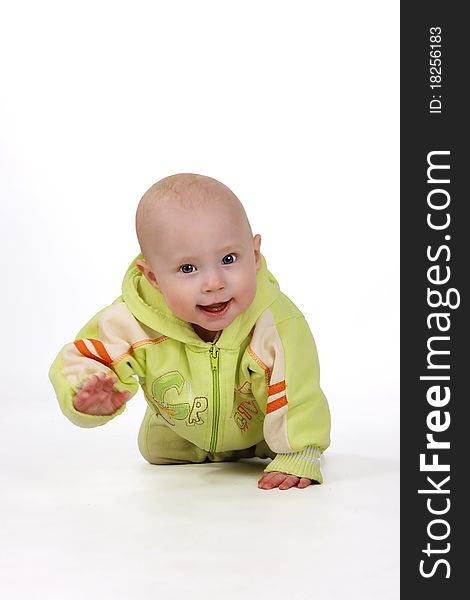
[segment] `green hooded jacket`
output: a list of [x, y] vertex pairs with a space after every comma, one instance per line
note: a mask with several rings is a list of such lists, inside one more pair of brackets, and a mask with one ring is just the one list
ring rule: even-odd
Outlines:
[[117, 376], [116, 390], [128, 390], [133, 396], [141, 385], [149, 406], [161, 416], [175, 433], [207, 451], [221, 452], [248, 448], [264, 440], [276, 455], [265, 471], [280, 471], [322, 482], [319, 457], [329, 444], [330, 418], [327, 401], [319, 385], [319, 367], [315, 343], [304, 317], [294, 304], [280, 291], [278, 283], [267, 269], [264, 257], [257, 275], [257, 292], [252, 304], [211, 342], [205, 342], [197, 335], [190, 324], [177, 318], [166, 304], [163, 295], [150, 284], [135, 264], [140, 255], [132, 263], [124, 278], [121, 297], [90, 320], [73, 342], [63, 348], [51, 367], [50, 377], [63, 412], [73, 423], [83, 427], [103, 425], [124, 411], [125, 405], [109, 416], [95, 416], [76, 411], [73, 401], [77, 389], [90, 376], [101, 373]]

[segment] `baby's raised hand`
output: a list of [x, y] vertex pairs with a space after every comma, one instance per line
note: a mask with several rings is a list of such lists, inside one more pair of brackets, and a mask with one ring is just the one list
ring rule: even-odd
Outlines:
[[77, 411], [93, 415], [111, 415], [125, 403], [130, 397], [130, 391], [125, 391], [119, 392], [113, 387], [117, 380], [116, 376], [111, 377], [104, 374], [99, 374], [91, 377], [84, 383], [78, 391], [74, 399], [74, 405]]
[[294, 475], [274, 471], [272, 472], [264, 473], [258, 482], [258, 488], [270, 490], [268, 489], [279, 488], [281, 491], [295, 487], [302, 489], [312, 484], [312, 480], [305, 478], [300, 478]]

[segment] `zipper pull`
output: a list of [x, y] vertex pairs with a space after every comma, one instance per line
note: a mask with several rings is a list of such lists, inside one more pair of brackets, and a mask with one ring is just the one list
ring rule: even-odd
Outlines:
[[209, 350], [211, 359], [211, 364], [213, 371], [217, 370], [218, 366], [218, 362], [219, 350], [215, 344], [213, 344], [210, 348]]

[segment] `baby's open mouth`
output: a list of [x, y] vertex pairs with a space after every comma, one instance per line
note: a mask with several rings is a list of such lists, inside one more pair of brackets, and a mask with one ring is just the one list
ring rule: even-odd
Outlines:
[[219, 316], [225, 313], [232, 299], [225, 302], [216, 303], [209, 305], [196, 305], [200, 310], [207, 314], [210, 314], [215, 316]]

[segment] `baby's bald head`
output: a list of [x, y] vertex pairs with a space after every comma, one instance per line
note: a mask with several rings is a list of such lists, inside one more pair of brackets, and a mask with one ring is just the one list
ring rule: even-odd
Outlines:
[[228, 326], [233, 320], [250, 306], [256, 294], [257, 284], [257, 273], [261, 266], [260, 235], [253, 236], [249, 223], [242, 205], [233, 192], [219, 181], [206, 176], [184, 173], [165, 178], [153, 185], [144, 195], [139, 204], [136, 217], [137, 233], [144, 260], [137, 259], [136, 266], [150, 284], [162, 293], [168, 307], [178, 318], [191, 324], [195, 332], [206, 342], [213, 341], [216, 332]]
[[169, 176], [159, 181], [149, 188], [140, 201], [136, 215], [136, 228], [139, 244], [143, 255], [149, 262], [158, 249], [158, 242], [170, 234], [178, 236], [178, 231], [168, 232], [168, 222], [170, 214], [174, 218], [176, 214], [187, 215], [196, 220], [200, 209], [209, 209], [223, 216], [229, 214], [232, 219], [252, 237], [251, 229], [244, 209], [238, 198], [229, 188], [219, 181], [203, 175], [188, 173], [182, 173]]

